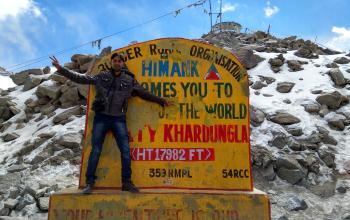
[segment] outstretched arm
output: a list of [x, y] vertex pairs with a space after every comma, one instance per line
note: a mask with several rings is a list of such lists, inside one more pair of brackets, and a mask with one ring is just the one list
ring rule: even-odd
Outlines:
[[173, 102], [157, 96], [155, 95], [154, 95], [142, 87], [137, 81], [138, 80], [134, 80], [133, 85], [133, 93], [134, 97], [136, 95], [140, 97], [145, 100], [152, 101], [150, 102], [155, 102], [164, 107], [165, 106], [170, 106], [175, 104]]
[[50, 57], [50, 58], [52, 61], [52, 65], [56, 67], [58, 73], [62, 74], [64, 76], [77, 83], [84, 84], [95, 84], [96, 81], [96, 77], [94, 76], [89, 76], [84, 74], [80, 74], [78, 73], [61, 66], [58, 60], [55, 56]]

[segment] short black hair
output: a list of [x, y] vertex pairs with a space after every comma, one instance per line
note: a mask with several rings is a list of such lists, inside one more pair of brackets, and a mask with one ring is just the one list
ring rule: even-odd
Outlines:
[[113, 55], [112, 53], [111, 60], [112, 60], [116, 57], [118, 57], [122, 60], [124, 61], [124, 59], [123, 55], [118, 53], [114, 53]]

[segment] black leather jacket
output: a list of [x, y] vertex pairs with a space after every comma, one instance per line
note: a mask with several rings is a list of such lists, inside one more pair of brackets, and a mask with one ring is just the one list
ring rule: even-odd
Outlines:
[[118, 77], [111, 71], [102, 72], [94, 76], [84, 75], [86, 74], [80, 74], [64, 67], [62, 67], [58, 72], [64, 76], [77, 83], [82, 84], [94, 84], [96, 88], [96, 93], [95, 100], [93, 104], [93, 111], [101, 113], [108, 115], [117, 116], [121, 116], [126, 114], [128, 103], [128, 99], [132, 96], [138, 96], [146, 100], [150, 101], [155, 102], [163, 106], [165, 101], [164, 99], [154, 95], [146, 90], [134, 79], [134, 75], [126, 69], [122, 69], [121, 73]]

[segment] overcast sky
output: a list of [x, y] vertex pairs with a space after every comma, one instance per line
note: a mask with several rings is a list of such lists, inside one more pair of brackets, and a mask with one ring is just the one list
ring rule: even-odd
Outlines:
[[[114, 0], [86, 0], [82, 1], [58, 0], [0, 0], [0, 66], [4, 67], [15, 72], [20, 71], [11, 66], [33, 59], [41, 57], [83, 44], [117, 32], [125, 31], [102, 41], [101, 48], [111, 46], [115, 49], [127, 45], [134, 40], [140, 42], [157, 38], [170, 37], [199, 38], [210, 30], [209, 7], [209, 0], [200, 6], [182, 9], [179, 14], [174, 13], [144, 25], [128, 30], [130, 28], [189, 5], [198, 0]], [[223, 0], [223, 14], [222, 21], [234, 21], [240, 23], [243, 27], [242, 31], [248, 30], [252, 31], [261, 30], [266, 31], [270, 23], [272, 34], [279, 37], [286, 37], [292, 35], [318, 42], [331, 48], [350, 52], [350, 21], [349, 17], [350, 5], [350, 0], [269, 0]], [[77, 53], [88, 53], [97, 54], [101, 50], [88, 44], [57, 56], [63, 63], [69, 61], [71, 55]], [[41, 62], [22, 68], [39, 67], [50, 65], [50, 61], [46, 59]], [[213, 13], [219, 11], [219, 1], [212, 0]]]

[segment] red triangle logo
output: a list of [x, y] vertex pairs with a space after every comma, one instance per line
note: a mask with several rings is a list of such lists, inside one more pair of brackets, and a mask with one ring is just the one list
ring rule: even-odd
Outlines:
[[208, 71], [208, 72], [205, 77], [204, 79], [207, 80], [220, 80], [221, 78], [221, 77], [218, 72], [217, 69], [216, 69], [214, 64], [212, 64]]
[[207, 80], [220, 80], [220, 78], [216, 72], [212, 71], [211, 70], [209, 74], [206, 74], [208, 75], [204, 78]]

